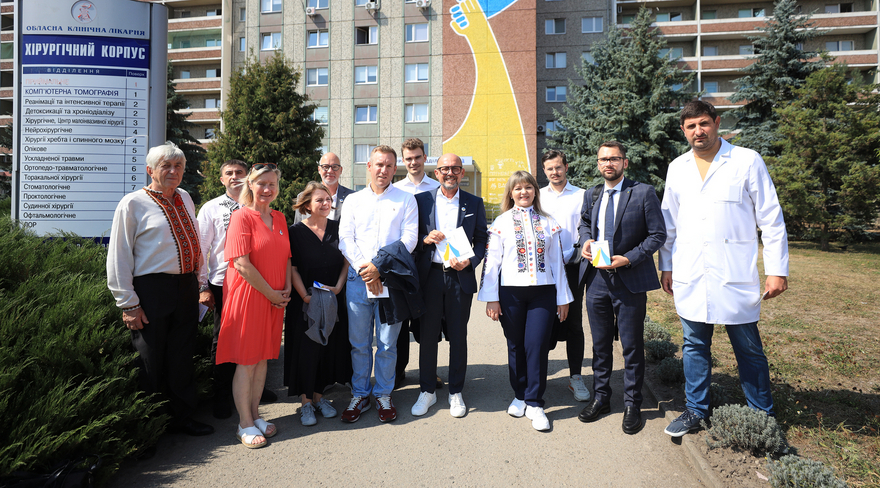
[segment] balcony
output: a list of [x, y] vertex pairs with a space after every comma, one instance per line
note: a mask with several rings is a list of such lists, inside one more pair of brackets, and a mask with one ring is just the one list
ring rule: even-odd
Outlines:
[[184, 79], [176, 79], [172, 80], [178, 93], [185, 94], [209, 94], [214, 93], [219, 94], [221, 89], [221, 78], [186, 78]]
[[177, 113], [188, 113], [192, 114], [186, 119], [190, 122], [197, 123], [203, 123], [207, 122], [220, 123], [220, 114], [218, 109], [207, 109], [203, 108], [201, 109], [188, 109], [177, 111]]
[[177, 18], [168, 20], [168, 33], [184, 31], [191, 31], [205, 29], [211, 29], [216, 30], [222, 28], [222, 17], [218, 16], [203, 16], [199, 17]]
[[170, 49], [168, 52], [168, 61], [175, 64], [183, 63], [190, 64], [203, 64], [220, 63], [222, 51], [220, 47], [198, 47], [200, 48]]

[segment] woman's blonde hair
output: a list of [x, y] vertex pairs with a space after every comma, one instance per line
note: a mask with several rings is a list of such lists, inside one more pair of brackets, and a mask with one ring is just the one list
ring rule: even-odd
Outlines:
[[509, 178], [505, 186], [505, 192], [501, 202], [501, 210], [505, 212], [513, 208], [515, 205], [512, 195], [513, 189], [520, 184], [528, 184], [532, 186], [534, 190], [534, 197], [532, 205], [534, 209], [538, 214], [546, 216], [540, 205], [540, 193], [537, 182], [534, 176], [526, 171], [518, 170], [513, 173]]
[[310, 181], [302, 192], [298, 195], [297, 202], [292, 206], [293, 210], [298, 212], [303, 215], [310, 215], [311, 211], [310, 206], [314, 192], [318, 190], [322, 190], [332, 197], [328, 189], [324, 184], [314, 181]]
[[277, 168], [271, 168], [268, 166], [260, 166], [260, 164], [254, 164], [247, 176], [245, 185], [240, 196], [239, 201], [242, 205], [250, 207], [254, 202], [254, 195], [249, 184], [264, 174], [272, 172], [276, 175], [279, 181], [279, 192], [280, 188], [281, 171]]

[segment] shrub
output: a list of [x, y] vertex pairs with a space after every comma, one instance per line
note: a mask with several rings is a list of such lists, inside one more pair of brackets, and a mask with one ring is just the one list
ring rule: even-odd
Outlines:
[[715, 409], [710, 418], [712, 427], [708, 430], [709, 437], [718, 440], [715, 443], [707, 437], [707, 442], [710, 447], [730, 447], [736, 449], [747, 450], [755, 454], [773, 454], [778, 452], [786, 446], [785, 438], [775, 419], [763, 412], [754, 410], [742, 405], [725, 405]]
[[679, 347], [670, 341], [654, 340], [649, 340], [644, 343], [645, 356], [648, 361], [653, 362], [657, 362], [669, 357], [674, 357]]
[[770, 483], [773, 488], [846, 488], [846, 483], [835, 476], [833, 469], [819, 462], [792, 455], [782, 456], [778, 461], [769, 460], [767, 466], [770, 472]]
[[644, 340], [647, 341], [655, 340], [671, 342], [671, 334], [659, 324], [646, 316], [644, 324]]
[[667, 357], [661, 361], [656, 371], [659, 379], [665, 384], [681, 384], [684, 380], [683, 360], [673, 357]]
[[726, 405], [730, 403], [729, 395], [727, 393], [726, 389], [720, 385], [716, 383], [711, 383], [710, 388], [710, 410]]

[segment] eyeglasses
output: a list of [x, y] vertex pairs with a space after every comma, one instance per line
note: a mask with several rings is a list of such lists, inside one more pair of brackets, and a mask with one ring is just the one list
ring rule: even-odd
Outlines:
[[319, 169], [323, 171], [335, 171], [333, 172], [339, 171], [343, 168], [342, 167], [341, 165], [337, 164], [329, 165], [325, 164], [323, 165], [319, 165]]
[[620, 157], [612, 157], [608, 158], [598, 158], [598, 163], [601, 165], [616, 164], [624, 160], [626, 158]]
[[458, 175], [462, 173], [463, 169], [461, 166], [445, 166], [443, 167], [438, 167], [437, 170], [442, 174], [447, 175], [451, 172], [454, 175]]
[[258, 171], [264, 168], [269, 168], [267, 169], [273, 170], [277, 169], [277, 165], [273, 163], [257, 163], [252, 166], [251, 171], [251, 172], [256, 171]]

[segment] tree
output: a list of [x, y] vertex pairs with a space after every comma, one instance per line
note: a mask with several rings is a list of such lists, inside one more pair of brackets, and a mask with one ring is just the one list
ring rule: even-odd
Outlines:
[[[0, 128], [0, 147], [7, 149], [11, 152], [13, 148], [13, 141], [14, 133], [12, 124], [11, 122]], [[10, 198], [11, 193], [11, 179], [0, 175], [0, 199]], [[12, 171], [12, 167], [10, 163], [7, 163], [7, 159], [0, 157], [0, 172]]]
[[687, 90], [693, 78], [693, 74], [684, 73], [666, 49], [666, 42], [651, 25], [649, 11], [643, 7], [629, 30], [623, 31], [612, 25], [605, 40], [593, 45], [594, 64], [584, 62], [577, 70], [583, 79], [569, 83], [570, 95], [562, 113], [554, 113], [563, 128], [550, 134], [550, 143], [566, 151], [570, 158], [570, 178], [579, 186], [588, 187], [602, 180], [595, 161], [596, 150], [602, 142], [613, 139], [627, 146], [630, 164], [627, 174], [629, 178], [651, 184], [659, 191], [663, 189], [668, 163], [687, 149], [687, 143], [679, 128], [678, 115], [683, 101], [692, 99], [696, 94]]
[[744, 76], [733, 81], [738, 90], [729, 99], [732, 103], [747, 102], [744, 106], [733, 111], [732, 115], [739, 118], [735, 128], [741, 130], [734, 143], [753, 149], [766, 157], [776, 155], [775, 143], [780, 137], [777, 131], [777, 119], [773, 109], [792, 99], [794, 90], [803, 84], [808, 75], [822, 68], [825, 64], [825, 59], [815, 60], [820, 54], [814, 51], [805, 51], [802, 47], [819, 34], [810, 20], [811, 15], [796, 15], [797, 0], [779, 0], [774, 7], [773, 17], [766, 20], [766, 26], [758, 28], [764, 34], [750, 37], [757, 55], [754, 63], [742, 69]]
[[169, 63], [167, 68], [168, 72], [166, 90], [166, 140], [173, 142], [183, 151], [187, 161], [183, 178], [180, 187], [189, 192], [196, 204], [200, 203], [199, 186], [204, 179], [199, 171], [205, 156], [205, 150], [199, 144], [198, 140], [191, 135], [190, 129], [197, 126], [187, 120], [191, 113], [179, 113], [178, 111], [184, 110], [190, 107], [189, 102], [181, 95], [176, 92], [175, 85], [172, 81], [172, 67]]
[[880, 198], [880, 168], [877, 151], [880, 147], [880, 96], [873, 93], [880, 85], [862, 83], [860, 79], [848, 80], [847, 65], [836, 64], [808, 76], [803, 86], [793, 90], [793, 100], [775, 110], [779, 123], [781, 156], [767, 159], [785, 215], [787, 224], [795, 233], [813, 230], [818, 235], [823, 251], [828, 251], [830, 238], [841, 232], [850, 238], [873, 222], [877, 215]]
[[252, 56], [231, 76], [226, 107], [221, 114], [225, 128], [208, 147], [207, 162], [202, 166], [206, 179], [201, 191], [207, 198], [222, 194], [224, 190], [219, 181], [219, 166], [228, 159], [238, 159], [251, 163], [275, 163], [281, 171], [280, 192], [272, 207], [284, 213], [289, 222], [293, 222], [292, 203], [308, 181], [319, 180], [316, 163], [321, 157], [320, 147], [323, 131], [311, 117], [316, 106], [308, 103], [308, 97], [295, 91], [302, 75], [279, 53], [262, 65]]

